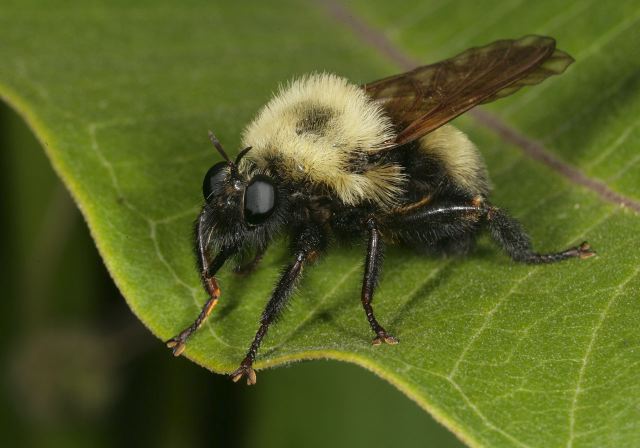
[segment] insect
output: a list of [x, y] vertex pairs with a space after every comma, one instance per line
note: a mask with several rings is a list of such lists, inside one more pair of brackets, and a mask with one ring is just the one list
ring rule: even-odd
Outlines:
[[500, 40], [483, 47], [472, 48], [452, 58], [360, 86], [332, 74], [311, 74], [282, 87], [246, 128], [243, 135], [244, 150], [232, 161], [211, 132], [212, 143], [225, 160], [210, 167], [203, 181], [204, 204], [195, 225], [195, 249], [204, 286], [209, 297], [195, 321], [166, 343], [176, 357], [184, 351], [186, 341], [205, 321], [219, 300], [220, 290], [214, 274], [231, 258], [246, 262], [240, 269], [247, 271], [255, 267], [271, 240], [283, 233], [289, 234], [293, 261], [285, 268], [260, 318], [258, 331], [238, 369], [230, 375], [235, 382], [245, 376], [249, 385], [257, 382], [253, 364], [264, 336], [292, 294], [304, 268], [327, 250], [330, 243], [363, 238], [367, 244], [361, 300], [367, 319], [375, 335], [373, 344], [395, 344], [399, 341], [382, 326], [373, 312], [372, 301], [380, 272], [385, 244], [402, 244], [430, 252], [465, 253], [472, 249], [478, 234], [486, 229], [494, 241], [517, 263], [550, 263], [574, 257], [585, 258], [595, 255], [587, 242], [555, 253], [536, 253], [520, 223], [489, 201], [490, 188], [487, 171], [480, 153], [464, 133], [447, 123], [473, 107], [512, 94], [524, 86], [538, 83], [550, 76], [561, 73], [574, 61], [568, 54], [555, 48], [555, 40], [549, 37], [526, 36], [517, 40]]

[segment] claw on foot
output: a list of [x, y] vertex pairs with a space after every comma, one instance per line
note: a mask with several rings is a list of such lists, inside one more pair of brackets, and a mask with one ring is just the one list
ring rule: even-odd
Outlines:
[[592, 250], [590, 245], [588, 242], [584, 241], [578, 248], [578, 254], [579, 258], [584, 259], [589, 258], [597, 254]]
[[256, 374], [254, 370], [250, 366], [242, 365], [236, 370], [230, 376], [233, 382], [238, 382], [245, 375], [247, 380], [247, 385], [252, 385], [256, 384]]
[[372, 342], [372, 345], [377, 346], [382, 344], [383, 342], [387, 344], [392, 345], [398, 344], [399, 340], [395, 337], [385, 333], [383, 333], [374, 338]]
[[177, 357], [181, 355], [184, 351], [186, 347], [185, 341], [186, 340], [179, 335], [166, 341], [166, 346], [171, 349], [174, 356]]

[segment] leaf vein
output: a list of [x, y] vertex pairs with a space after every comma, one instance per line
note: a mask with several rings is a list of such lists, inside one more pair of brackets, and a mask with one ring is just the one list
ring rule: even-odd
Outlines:
[[595, 324], [590, 336], [589, 342], [586, 348], [578, 374], [576, 384], [575, 391], [573, 395], [569, 411], [569, 437], [566, 446], [572, 448], [576, 437], [575, 427], [576, 425], [576, 413], [578, 406], [579, 396], [583, 391], [582, 384], [584, 380], [587, 366], [599, 332], [605, 320], [612, 305], [615, 301], [623, 292], [625, 286], [640, 274], [640, 267], [638, 267], [624, 280], [620, 284], [617, 288], [616, 293], [611, 295], [601, 312], [598, 320]]

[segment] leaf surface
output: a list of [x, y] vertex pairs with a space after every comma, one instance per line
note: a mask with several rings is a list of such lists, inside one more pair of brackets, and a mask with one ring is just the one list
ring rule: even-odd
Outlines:
[[[631, 446], [640, 439], [639, 322], [640, 257], [636, 250], [640, 219], [635, 212], [612, 203], [549, 166], [524, 156], [517, 146], [469, 116], [457, 121], [478, 145], [487, 160], [495, 188], [493, 202], [508, 209], [524, 223], [539, 250], [554, 250], [588, 239], [598, 251], [598, 258], [539, 267], [515, 265], [484, 238], [475, 253], [465, 258], [420, 257], [398, 248], [390, 248], [375, 305], [378, 318], [403, 342], [396, 346], [370, 347], [371, 333], [359, 302], [363, 247], [336, 248], [307, 273], [295, 300], [264, 342], [256, 367], [262, 368], [307, 358], [333, 358], [361, 364], [394, 384], [472, 446]], [[217, 159], [205, 132], [212, 127], [227, 148], [238, 148], [241, 129], [280, 82], [312, 70], [336, 72], [360, 83], [399, 71], [375, 43], [325, 5], [279, 0], [267, 3], [128, 2], [6, 2], [0, 15], [0, 93], [30, 124], [83, 213], [110, 272], [136, 315], [161, 339], [167, 339], [193, 320], [204, 300], [191, 250], [191, 225], [201, 203], [201, 177]], [[401, 53], [428, 63], [495, 39], [534, 33], [553, 35], [578, 61], [566, 74], [488, 107], [519, 135], [542, 142], [549, 153], [634, 202], [640, 197], [639, 58], [634, 57], [640, 35], [638, 4], [620, 2], [615, 8], [592, 1], [560, 7], [557, 2], [543, 1], [524, 7], [524, 2], [409, 2], [355, 1], [347, 10]], [[219, 373], [236, 368], [255, 332], [259, 316], [286, 255], [284, 241], [273, 245], [256, 273], [241, 280], [225, 268], [221, 275], [223, 299], [208, 323], [188, 345], [187, 357]]]

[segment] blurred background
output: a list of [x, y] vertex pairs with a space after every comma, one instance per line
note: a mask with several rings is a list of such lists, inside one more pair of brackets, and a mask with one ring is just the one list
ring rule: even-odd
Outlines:
[[416, 405], [390, 385], [359, 367], [331, 361], [316, 361], [296, 364], [261, 373], [258, 387], [249, 388], [212, 373], [182, 358], [175, 360], [161, 342], [153, 337], [128, 309], [100, 259], [80, 213], [53, 171], [41, 148], [20, 118], [4, 104], [0, 104], [0, 138], [2, 230], [1, 271], [3, 288], [0, 319], [1, 347], [0, 427], [5, 446], [70, 447], [130, 446], [319, 447], [363, 446], [392, 447], [414, 446], [461, 447], [461, 443]]

